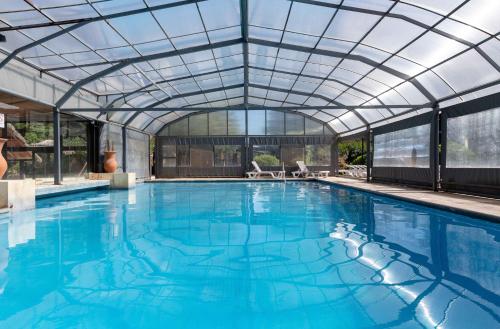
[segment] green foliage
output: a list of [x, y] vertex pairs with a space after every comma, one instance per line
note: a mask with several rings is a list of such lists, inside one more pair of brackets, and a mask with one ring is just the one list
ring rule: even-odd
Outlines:
[[28, 124], [26, 123], [14, 123], [15, 129], [20, 132], [25, 131], [24, 136], [28, 144], [32, 144], [41, 142], [45, 140], [53, 138], [52, 129], [49, 129], [47, 123], [42, 122], [36, 123], [38, 122], [32, 122]]
[[351, 141], [340, 142], [338, 145], [339, 158], [340, 156], [347, 164], [366, 165], [366, 157], [362, 155], [364, 149], [366, 153], [366, 147], [361, 146], [363, 145], [361, 140], [349, 140]]
[[366, 156], [364, 155], [360, 155], [356, 157], [350, 164], [355, 165], [366, 165]]
[[279, 165], [279, 160], [276, 156], [269, 154], [259, 154], [254, 157], [254, 159], [259, 165], [260, 166], [275, 166]]

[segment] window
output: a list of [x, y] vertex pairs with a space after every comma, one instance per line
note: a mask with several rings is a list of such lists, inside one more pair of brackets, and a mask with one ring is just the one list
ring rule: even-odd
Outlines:
[[374, 136], [374, 154], [373, 167], [408, 167], [429, 168], [430, 164], [430, 124], [418, 126]]
[[215, 167], [237, 167], [241, 166], [241, 147], [238, 145], [214, 145], [214, 151]]
[[294, 145], [286, 145], [281, 147], [281, 153], [282, 161], [284, 162], [285, 166], [297, 166], [297, 161], [304, 161], [304, 146]]
[[245, 111], [228, 111], [228, 135], [245, 135], [246, 133], [246, 124]]
[[280, 149], [278, 145], [253, 145], [253, 160], [257, 162], [261, 166], [278, 166], [280, 163]]
[[177, 166], [180, 167], [189, 167], [190, 165], [189, 149], [189, 145], [177, 145]]
[[304, 135], [304, 117], [300, 115], [296, 114], [287, 113], [286, 116], [286, 135]]
[[176, 167], [176, 145], [172, 145], [164, 144], [161, 149], [162, 155], [162, 163], [163, 167]]
[[213, 167], [214, 163], [214, 154], [212, 145], [191, 145], [190, 152], [191, 167], [200, 168]]
[[187, 119], [183, 119], [178, 121], [171, 124], [169, 130], [169, 135], [172, 136], [187, 136], [188, 134], [188, 121]]
[[309, 119], [310, 118], [305, 118], [305, 131], [306, 135], [323, 135], [323, 124], [319, 122]]
[[202, 136], [207, 136], [208, 134], [208, 124], [207, 113], [204, 113], [200, 114], [194, 115], [189, 118], [189, 135]]
[[227, 135], [227, 112], [225, 111], [218, 111], [214, 112], [210, 112], [209, 115], [209, 131], [210, 135]]
[[448, 119], [447, 124], [446, 168], [500, 168], [500, 108], [490, 110]]
[[305, 161], [306, 165], [317, 166], [331, 166], [331, 149], [330, 145], [324, 144], [326, 145], [306, 145], [305, 150]]
[[251, 135], [265, 135], [265, 111], [263, 110], [249, 110], [248, 113], [248, 134]]
[[266, 134], [269, 135], [283, 135], [285, 134], [284, 127], [284, 114], [283, 112], [275, 111], [269, 111], [268, 109], [266, 119], [267, 125]]

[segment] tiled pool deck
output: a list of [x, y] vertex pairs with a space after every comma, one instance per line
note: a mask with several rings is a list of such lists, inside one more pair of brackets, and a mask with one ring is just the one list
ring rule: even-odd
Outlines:
[[500, 200], [496, 199], [474, 196], [443, 192], [436, 192], [429, 190], [406, 187], [406, 186], [372, 183], [368, 183], [364, 180], [336, 177], [330, 177], [317, 180], [336, 184], [369, 192], [387, 196], [393, 197], [407, 201], [414, 202], [444, 209], [449, 211], [466, 213], [472, 216], [476, 216], [500, 222]]
[[60, 195], [67, 193], [73, 193], [85, 191], [100, 188], [105, 188], [110, 186], [110, 180], [86, 180], [82, 179], [80, 180], [69, 180], [61, 185], [44, 184], [44, 183], [41, 184], [37, 183], [36, 188], [36, 199]]

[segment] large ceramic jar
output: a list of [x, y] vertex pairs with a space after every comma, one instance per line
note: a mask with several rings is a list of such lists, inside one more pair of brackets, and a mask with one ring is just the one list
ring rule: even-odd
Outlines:
[[0, 138], [0, 180], [4, 176], [7, 170], [7, 162], [5, 158], [3, 156], [2, 151], [5, 144], [8, 140], [9, 139]]
[[106, 173], [114, 173], [116, 170], [118, 166], [118, 164], [116, 160], [116, 151], [105, 151], [104, 154], [105, 157], [104, 162], [104, 169]]

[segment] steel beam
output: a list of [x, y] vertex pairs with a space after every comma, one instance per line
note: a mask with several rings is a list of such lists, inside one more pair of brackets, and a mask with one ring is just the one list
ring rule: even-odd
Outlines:
[[243, 51], [244, 73], [244, 106], [248, 106], [248, 92], [249, 76], [248, 43], [248, 5], [247, 0], [240, 0], [241, 27], [241, 34], [243, 41]]
[[439, 159], [440, 129], [440, 112], [439, 105], [436, 103], [433, 107], [432, 119], [431, 126], [431, 130], [432, 142], [430, 143], [432, 150], [431, 159], [432, 169], [431, 167], [432, 175], [432, 185], [434, 191], [438, 191], [439, 183]]
[[[348, 110], [361, 109], [384, 109], [388, 107], [396, 109], [409, 109], [413, 110], [432, 107], [432, 103], [425, 103], [427, 104], [411, 105], [406, 104], [400, 105], [366, 105], [362, 106], [342, 105], [309, 106], [285, 106], [281, 107], [263, 106], [254, 106], [250, 105], [248, 109], [277, 110], [314, 110], [337, 109], [344, 109]], [[110, 112], [133, 112], [137, 111], [142, 112], [146, 111], [151, 112], [159, 111], [157, 112], [168, 111], [178, 112], [187, 111], [207, 111], [224, 109], [229, 110], [237, 109], [240, 110], [244, 109], [244, 105], [239, 106], [233, 106], [221, 108], [207, 107], [174, 107], [170, 108], [166, 107], [146, 108], [117, 108], [101, 109], [101, 111]], [[78, 108], [72, 109], [68, 108], [63, 111], [76, 113], [81, 112], [96, 112], [96, 109], [90, 108]], [[241, 89], [242, 85], [236, 85]]]
[[131, 58], [123, 60], [119, 63], [81, 80], [76, 83], [60, 98], [55, 106], [61, 108], [67, 100], [83, 86], [93, 81], [123, 68], [129, 65], [146, 61], [181, 55], [210, 49], [225, 47], [241, 43], [241, 38], [229, 40], [216, 43], [192, 47], [149, 55]]
[[63, 25], [74, 24], [88, 23], [121, 17], [129, 16], [159, 10], [191, 4], [205, 1], [207, 0], [186, 0], [154, 6], [151, 6], [138, 9], [115, 13], [114, 14], [102, 15], [94, 17], [75, 19], [58, 21], [56, 22], [49, 22], [29, 24], [16, 26], [9, 26], [0, 28], [0, 32], [5, 31], [10, 31], [28, 29], [46, 27]]
[[122, 169], [125, 174], [127, 171], [127, 148], [128, 150], [127, 143], [127, 128], [128, 127], [124, 126], [122, 128]]
[[0, 62], [0, 69], [6, 65], [6, 64], [20, 53], [63, 35], [90, 23], [104, 20], [127, 16], [158, 10], [180, 6], [192, 3], [195, 3], [207, 0], [187, 0], [178, 2], [149, 7], [107, 15], [100, 16], [67, 21], [53, 22], [32, 24], [14, 27], [4, 27], [0, 28], [0, 31], [10, 31], [44, 27], [49, 26], [70, 25], [61, 30], [18, 48], [8, 55], [4, 60]]
[[399, 71], [377, 62], [369, 58], [363, 56], [322, 49], [312, 48], [302, 46], [271, 41], [251, 38], [249, 38], [249, 43], [277, 48], [281, 48], [290, 50], [327, 56], [358, 61], [372, 66], [409, 82], [413, 84], [425, 97], [431, 101], [435, 101], [434, 96], [424, 87], [417, 81], [410, 76]]
[[56, 107], [53, 110], [53, 133], [54, 155], [54, 185], [62, 185], [61, 159], [62, 154], [61, 149], [61, 141], [60, 118], [60, 109]]
[[[477, 50], [483, 58], [495, 67], [498, 72], [500, 67], [491, 57], [475, 44], [467, 40], [446, 32], [435, 27], [424, 23], [420, 21], [404, 15], [390, 12], [387, 12], [371, 9], [360, 8], [347, 5], [328, 3], [320, 1], [310, 0], [293, 0], [293, 1], [311, 5], [339, 9], [346, 11], [362, 13], [378, 16], [382, 16], [399, 19], [415, 25], [428, 31], [431, 31], [437, 34]], [[443, 14], [409, 3], [402, 2], [411, 7], [412, 6], [441, 16]], [[477, 26], [470, 25], [466, 22], [460, 21], [461, 24], [466, 25], [477, 30]], [[449, 18], [448, 19], [456, 21], [455, 19]], [[481, 31], [485, 33], [487, 31]]]

